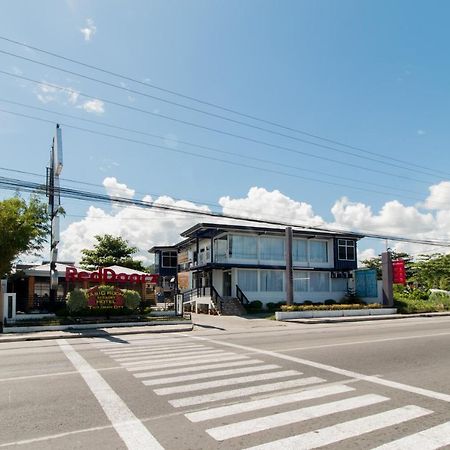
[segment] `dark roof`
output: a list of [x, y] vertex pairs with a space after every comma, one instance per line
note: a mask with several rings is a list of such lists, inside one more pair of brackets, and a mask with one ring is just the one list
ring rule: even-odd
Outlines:
[[154, 253], [157, 251], [171, 250], [175, 250], [177, 249], [177, 245], [168, 245], [166, 246], [154, 246], [150, 249], [147, 251], [150, 253]]
[[[223, 232], [230, 231], [236, 231], [261, 234], [275, 234], [277, 235], [285, 233], [285, 228], [281, 227], [274, 227], [250, 226], [213, 223], [199, 223], [181, 233], [181, 236], [188, 238], [199, 237], [212, 237]], [[315, 229], [300, 229], [293, 227], [293, 235], [296, 236], [321, 237], [339, 237], [355, 239], [360, 239], [364, 237], [362, 234], [350, 232], [330, 231], [323, 231]]]

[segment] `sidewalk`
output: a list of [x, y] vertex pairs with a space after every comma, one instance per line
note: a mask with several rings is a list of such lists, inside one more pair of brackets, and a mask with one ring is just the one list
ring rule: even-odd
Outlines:
[[181, 323], [171, 322], [173, 323], [162, 325], [150, 325], [127, 327], [114, 327], [91, 329], [84, 329], [61, 331], [44, 331], [24, 333], [6, 333], [0, 334], [0, 345], [4, 343], [43, 340], [64, 339], [103, 337], [108, 337], [121, 335], [140, 334], [158, 333], [181, 332], [185, 332], [192, 331], [193, 327], [192, 321], [185, 320]]

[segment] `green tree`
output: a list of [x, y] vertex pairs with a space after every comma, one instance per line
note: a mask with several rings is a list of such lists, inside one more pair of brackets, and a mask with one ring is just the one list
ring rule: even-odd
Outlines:
[[116, 237], [109, 234], [102, 235], [96, 235], [97, 244], [94, 245], [94, 249], [83, 249], [82, 252], [83, 256], [80, 262], [80, 265], [87, 270], [94, 270], [100, 267], [108, 267], [114, 265], [118, 265], [141, 271], [145, 271], [145, 268], [140, 261], [134, 260], [131, 256], [138, 251], [136, 247], [130, 247], [127, 241], [120, 237]]
[[[405, 262], [405, 267], [407, 279], [413, 276], [414, 270], [414, 263], [412, 262], [412, 258], [408, 253], [391, 251], [392, 250], [388, 249], [390, 251], [392, 260], [403, 259]], [[377, 270], [377, 275], [378, 279], [382, 279], [381, 256], [380, 254], [378, 257], [372, 258], [365, 260], [361, 261], [364, 266], [368, 268]]]
[[18, 196], [16, 196], [0, 202], [0, 277], [4, 276], [10, 272], [13, 262], [20, 254], [37, 252], [41, 250], [49, 232], [50, 228], [49, 219], [47, 213], [47, 206], [37, 196], [32, 196], [28, 202]]
[[419, 255], [414, 265], [414, 274], [413, 279], [418, 285], [427, 289], [435, 288], [439, 289], [450, 290], [450, 254], [445, 254], [436, 253], [438, 254], [426, 255]]

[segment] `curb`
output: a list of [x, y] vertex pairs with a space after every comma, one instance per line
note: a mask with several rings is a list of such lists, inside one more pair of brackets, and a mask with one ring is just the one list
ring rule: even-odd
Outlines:
[[134, 328], [113, 328], [107, 329], [103, 328], [68, 331], [57, 331], [52, 334], [47, 331], [42, 331], [37, 333], [17, 334], [13, 333], [0, 335], [0, 344], [5, 343], [30, 341], [47, 340], [64, 339], [87, 338], [113, 336], [123, 335], [142, 334], [180, 332], [187, 332], [193, 330], [193, 322], [188, 323], [164, 325], [160, 324], [148, 325]]
[[423, 317], [446, 317], [450, 316], [450, 312], [444, 312], [442, 313], [427, 313], [405, 314], [390, 315], [368, 316], [354, 316], [330, 318], [321, 318], [299, 319], [289, 319], [281, 320], [280, 322], [298, 323], [305, 324], [315, 324], [336, 323], [359, 322], [367, 321], [390, 320], [395, 320], [412, 318]]

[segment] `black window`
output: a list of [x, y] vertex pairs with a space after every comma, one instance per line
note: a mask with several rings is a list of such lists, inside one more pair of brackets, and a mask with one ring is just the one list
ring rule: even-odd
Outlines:
[[342, 239], [338, 239], [338, 258], [339, 260], [343, 260], [354, 261], [355, 259], [355, 241], [351, 240]]
[[177, 266], [177, 252], [175, 251], [166, 251], [162, 252], [162, 267], [167, 268], [176, 268]]

